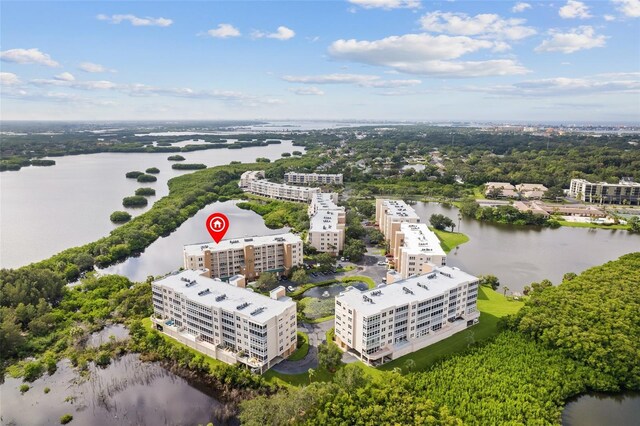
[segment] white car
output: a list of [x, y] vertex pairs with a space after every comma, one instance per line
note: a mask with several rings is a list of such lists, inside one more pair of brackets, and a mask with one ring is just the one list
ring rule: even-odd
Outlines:
[[376, 263], [378, 264], [376, 265], [381, 266], [386, 266], [388, 263], [385, 261], [380, 261]]
[[288, 286], [287, 289], [289, 292], [294, 292], [295, 290], [296, 289], [292, 286]]

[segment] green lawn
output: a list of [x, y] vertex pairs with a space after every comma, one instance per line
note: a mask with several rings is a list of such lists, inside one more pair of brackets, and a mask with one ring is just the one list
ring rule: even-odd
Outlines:
[[438, 360], [454, 353], [463, 351], [471, 343], [487, 339], [497, 334], [497, 322], [500, 317], [517, 312], [525, 303], [520, 301], [510, 301], [502, 295], [486, 287], [480, 287], [478, 299], [478, 308], [481, 313], [479, 324], [458, 333], [446, 339], [383, 365], [378, 369], [387, 371], [398, 367], [402, 368], [408, 359], [412, 359], [415, 363], [415, 371], [425, 370]]
[[475, 199], [486, 199], [485, 195], [483, 191], [483, 186], [479, 186], [481, 187], [475, 187], [473, 190], [474, 195]]
[[309, 339], [307, 333], [302, 332], [298, 331], [297, 334], [303, 341], [303, 344], [287, 359], [290, 361], [297, 361], [302, 359], [308, 354], [309, 348]]
[[354, 281], [363, 282], [368, 285], [368, 289], [372, 289], [376, 287], [376, 285], [373, 279], [369, 277], [365, 276], [353, 275], [355, 276], [344, 277], [341, 281], [345, 283], [354, 282]]
[[442, 248], [448, 253], [449, 252], [456, 247], [469, 241], [469, 237], [462, 233], [450, 232], [446, 231], [442, 231], [432, 228], [431, 228], [440, 240]]
[[624, 230], [628, 230], [630, 226], [621, 224], [615, 225], [605, 225], [589, 223], [575, 222], [571, 222], [562, 220], [558, 220], [561, 226], [571, 227], [584, 228], [597, 228], [601, 229]]

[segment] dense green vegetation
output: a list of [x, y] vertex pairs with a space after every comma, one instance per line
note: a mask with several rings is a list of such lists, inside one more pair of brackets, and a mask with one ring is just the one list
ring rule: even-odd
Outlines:
[[186, 158], [180, 155], [173, 155], [166, 158], [170, 161], [184, 161], [185, 159]]
[[196, 170], [205, 169], [206, 165], [205, 164], [197, 163], [177, 163], [172, 165], [172, 169], [179, 170]]
[[35, 159], [30, 160], [30, 162], [31, 166], [52, 166], [56, 164], [57, 163], [53, 160]]
[[142, 174], [138, 176], [137, 177], [137, 182], [144, 183], [153, 182], [157, 181], [157, 177], [152, 175], [146, 174]]
[[136, 189], [135, 194], [135, 195], [140, 196], [152, 196], [156, 195], [156, 190], [152, 188], [146, 187], [142, 187], [144, 188], [140, 188]]
[[136, 196], [131, 196], [123, 198], [123, 202], [122, 203], [124, 207], [142, 207], [147, 205], [148, 204], [148, 200], [144, 197], [139, 195], [134, 195]]
[[145, 170], [146, 173], [151, 174], [156, 174], [160, 173], [160, 170], [156, 167], [150, 167]]
[[55, 160], [33, 159], [29, 160], [29, 159], [22, 157], [14, 157], [10, 158], [4, 158], [0, 159], [0, 171], [19, 171], [22, 167], [35, 166], [52, 166], [56, 164]]
[[278, 229], [286, 226], [291, 227], [294, 231], [299, 232], [309, 229], [309, 219], [307, 213], [307, 206], [304, 204], [277, 200], [273, 200], [257, 197], [252, 197], [249, 201], [237, 203], [240, 208], [253, 211], [261, 216], [264, 220], [266, 226], [272, 229]]
[[125, 176], [128, 178], [136, 179], [140, 176], [144, 174], [143, 172], [139, 171], [129, 171], [131, 172], [127, 172]]
[[114, 211], [110, 216], [110, 220], [115, 223], [124, 223], [130, 221], [132, 216], [127, 212], [123, 211]]

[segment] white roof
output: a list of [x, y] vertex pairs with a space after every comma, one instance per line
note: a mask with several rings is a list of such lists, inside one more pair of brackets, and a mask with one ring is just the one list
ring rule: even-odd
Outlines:
[[[445, 266], [436, 268], [431, 273], [415, 276], [370, 290], [360, 291], [351, 286], [347, 291], [341, 293], [336, 299], [346, 304], [366, 317], [399, 306], [431, 299], [444, 294], [462, 284], [477, 281], [478, 278], [455, 268]], [[371, 294], [378, 291], [382, 293], [378, 295]], [[372, 301], [367, 301], [363, 296]]]
[[[186, 270], [181, 272], [167, 276], [153, 283], [171, 289], [175, 292], [183, 294], [186, 298], [211, 308], [219, 308], [233, 312], [240, 313], [252, 321], [263, 324], [276, 315], [282, 314], [288, 308], [296, 304], [287, 296], [275, 300], [246, 288], [236, 287], [218, 279], [212, 279], [202, 275], [205, 270]], [[187, 286], [187, 281], [196, 281], [195, 285]], [[242, 309], [237, 309], [245, 303], [249, 303]], [[209, 289], [205, 294], [200, 293]]]
[[312, 173], [292, 172], [287, 172], [286, 171], [285, 176], [309, 176], [313, 177], [314, 176], [325, 176], [338, 177], [342, 177], [343, 175], [342, 173], [334, 174], [326, 174]]
[[440, 245], [440, 241], [435, 233], [429, 229], [427, 225], [423, 223], [409, 223], [403, 222], [400, 226], [400, 230], [404, 235], [404, 243], [402, 247], [407, 254], [428, 254], [445, 256], [446, 254]]
[[413, 208], [407, 204], [402, 200], [396, 200], [384, 199], [383, 204], [387, 210], [387, 215], [391, 217], [395, 216], [396, 217], [419, 218], [419, 217]]
[[310, 232], [337, 231], [338, 229], [338, 214], [336, 211], [328, 210], [320, 210], [310, 218]]
[[184, 246], [184, 253], [188, 255], [201, 255], [205, 250], [216, 251], [222, 251], [232, 249], [242, 249], [248, 245], [261, 246], [259, 245], [276, 244], [289, 243], [293, 244], [302, 242], [299, 236], [289, 233], [282, 233], [280, 234], [261, 236], [255, 236], [236, 238], [231, 238], [222, 240], [217, 244], [213, 242], [209, 243], [203, 243], [187, 245]]
[[345, 211], [344, 207], [341, 207], [335, 204], [333, 200], [334, 193], [319, 193], [312, 195], [311, 202], [317, 210], [336, 210]]
[[257, 186], [273, 188], [277, 188], [279, 189], [305, 193], [315, 193], [320, 191], [320, 188], [306, 187], [296, 186], [278, 183], [273, 182], [266, 180], [263, 179], [251, 181], [251, 184]]

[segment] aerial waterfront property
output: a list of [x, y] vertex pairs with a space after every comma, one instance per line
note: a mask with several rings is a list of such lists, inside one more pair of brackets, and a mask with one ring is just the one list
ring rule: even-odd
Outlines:
[[384, 235], [386, 239], [390, 241], [390, 247], [395, 247], [396, 244], [395, 239], [396, 232], [400, 229], [400, 224], [405, 222], [410, 223], [419, 223], [420, 219], [414, 209], [408, 205], [402, 200], [380, 199], [376, 199], [376, 222], [380, 230]]
[[296, 332], [297, 328], [296, 305], [285, 293], [284, 287], [278, 287], [271, 292], [269, 297], [256, 293], [251, 290], [216, 279], [208, 278], [206, 270], [187, 270], [169, 275], [152, 283], [152, 297], [154, 313], [152, 321], [156, 329], [184, 344], [214, 358], [230, 364], [242, 364], [250, 368], [255, 372], [263, 373], [273, 365], [292, 353], [296, 347]]
[[320, 193], [313, 196], [308, 211], [310, 219], [310, 228], [308, 234], [308, 240], [309, 244], [321, 252], [325, 252], [338, 255], [337, 254], [343, 250], [345, 238], [346, 213], [344, 208], [336, 205], [338, 197], [336, 193]]
[[207, 275], [212, 278], [220, 278], [224, 279], [239, 274], [243, 275], [248, 279], [254, 279], [264, 272], [270, 272], [287, 275], [293, 267], [302, 265], [303, 257], [303, 243], [299, 236], [289, 233], [283, 233], [274, 235], [226, 239], [217, 244], [207, 243], [187, 245], [183, 248], [185, 269], [198, 270], [203, 268], [208, 270]]
[[394, 257], [395, 268], [396, 272], [400, 274], [401, 278], [405, 279], [411, 276], [423, 274], [431, 271], [434, 266], [446, 266], [446, 253], [442, 248], [439, 240], [436, 234], [428, 228], [427, 224], [421, 223], [409, 223], [405, 222], [400, 224], [400, 229], [396, 231], [393, 240], [395, 245], [390, 249]]
[[572, 179], [570, 184], [569, 195], [574, 198], [587, 202], [615, 204], [619, 204], [628, 203], [632, 205], [640, 205], [640, 183], [634, 181], [630, 178], [623, 178], [616, 184], [601, 182], [593, 183], [583, 179]]
[[335, 174], [329, 174], [307, 173], [287, 172], [284, 176], [285, 182], [292, 184], [316, 184], [314, 183], [333, 185], [343, 185], [343, 173]]
[[277, 183], [264, 179], [264, 171], [247, 171], [242, 174], [239, 184], [243, 191], [258, 195], [281, 200], [296, 201], [309, 203], [314, 194], [320, 193], [320, 188], [303, 187]]
[[335, 328], [336, 342], [340, 348], [353, 354], [369, 365], [379, 365], [428, 346], [467, 328], [477, 323], [480, 315], [476, 307], [479, 279], [456, 268], [444, 266], [435, 268], [432, 272], [425, 275], [415, 276], [386, 285], [382, 285], [375, 289], [362, 292], [352, 287], [341, 293], [335, 300]]

